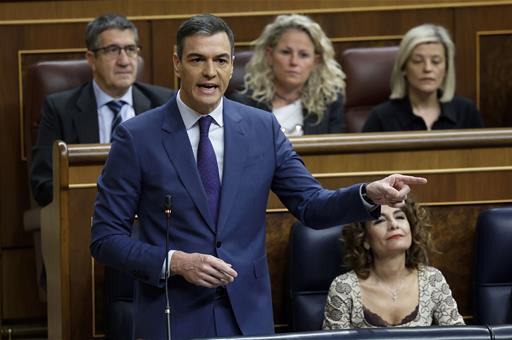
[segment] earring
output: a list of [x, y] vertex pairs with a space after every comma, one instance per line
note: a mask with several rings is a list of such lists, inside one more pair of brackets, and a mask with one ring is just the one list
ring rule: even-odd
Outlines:
[[365, 250], [369, 250], [370, 248], [370, 246], [368, 242], [364, 241], [363, 243], [363, 247]]

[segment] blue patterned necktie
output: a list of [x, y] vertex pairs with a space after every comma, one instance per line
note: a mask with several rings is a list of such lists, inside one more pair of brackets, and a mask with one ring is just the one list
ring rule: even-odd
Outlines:
[[109, 109], [113, 112], [114, 116], [111, 126], [111, 135], [110, 139], [112, 142], [112, 138], [115, 130], [120, 123], [122, 123], [122, 117], [120, 113], [121, 110], [125, 103], [122, 101], [116, 101], [112, 100], [106, 104]]
[[199, 119], [200, 137], [197, 153], [197, 166], [207, 198], [209, 207], [215, 224], [217, 223], [219, 198], [221, 184], [216, 156], [211, 142], [208, 135], [210, 126], [213, 120], [212, 116], [205, 116]]

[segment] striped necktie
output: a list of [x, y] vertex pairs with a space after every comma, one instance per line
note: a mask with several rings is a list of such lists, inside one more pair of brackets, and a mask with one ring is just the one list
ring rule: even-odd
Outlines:
[[221, 184], [216, 156], [211, 142], [208, 135], [210, 126], [213, 120], [212, 116], [205, 116], [199, 119], [200, 137], [197, 153], [197, 166], [203, 185], [206, 194], [211, 215], [216, 226], [217, 223], [218, 211]]
[[110, 136], [111, 142], [115, 130], [120, 123], [122, 123], [122, 117], [120, 113], [121, 110], [125, 103], [124, 101], [116, 101], [112, 100], [106, 104], [109, 109], [113, 112], [114, 116], [111, 126], [111, 138]]

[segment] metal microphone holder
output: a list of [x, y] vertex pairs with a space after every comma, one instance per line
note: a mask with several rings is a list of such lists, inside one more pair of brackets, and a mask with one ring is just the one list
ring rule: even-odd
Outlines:
[[166, 234], [165, 247], [166, 251], [165, 266], [165, 287], [166, 305], [164, 311], [166, 317], [166, 321], [167, 339], [171, 340], [171, 324], [170, 303], [168, 287], [168, 280], [170, 275], [169, 260], [169, 235], [170, 223], [171, 211], [170, 196], [168, 197], [166, 196], [164, 213], [166, 217]]

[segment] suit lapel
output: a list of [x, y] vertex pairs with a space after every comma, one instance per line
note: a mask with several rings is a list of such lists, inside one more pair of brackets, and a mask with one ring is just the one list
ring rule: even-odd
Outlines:
[[[99, 131], [98, 116], [95, 97], [93, 89], [92, 82], [90, 82], [84, 86], [78, 98], [76, 105], [77, 110], [72, 113], [73, 123], [77, 132], [79, 143], [99, 143]], [[135, 114], [138, 114], [147, 111], [151, 109], [151, 102], [138, 87], [134, 85], [132, 88], [133, 101]]]
[[200, 179], [188, 136], [182, 119], [178, 109], [175, 97], [164, 106], [164, 121], [162, 127], [162, 138], [163, 146], [169, 158], [185, 187], [210, 229], [215, 232], [216, 228], [210, 215], [206, 196]]
[[136, 116], [137, 115], [143, 112], [150, 110], [152, 107], [151, 102], [147, 96], [142, 92], [138, 88], [135, 83], [132, 87], [133, 105]]
[[223, 175], [218, 223], [219, 227], [224, 225], [227, 220], [233, 202], [243, 177], [243, 165], [245, 162], [247, 154], [246, 150], [245, 129], [242, 118], [238, 111], [230, 101], [224, 98], [224, 162]]
[[84, 86], [80, 94], [76, 103], [77, 109], [71, 113], [73, 122], [78, 136], [78, 143], [82, 144], [87, 143], [99, 143], [99, 131], [98, 116], [95, 97], [93, 91], [92, 82], [90, 82]]

